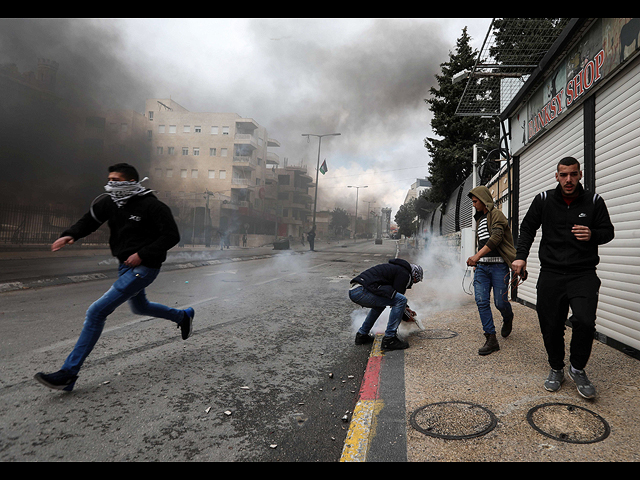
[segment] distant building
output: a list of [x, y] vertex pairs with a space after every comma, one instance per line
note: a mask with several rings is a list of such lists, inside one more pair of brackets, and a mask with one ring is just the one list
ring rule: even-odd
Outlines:
[[417, 198], [423, 191], [428, 190], [432, 186], [430, 182], [425, 178], [421, 178], [423, 179], [418, 179], [413, 183], [408, 191], [404, 201], [405, 204], [411, 200]]
[[[312, 225], [307, 221], [312, 212], [312, 205], [313, 199], [309, 193], [309, 188], [315, 187], [312, 177], [308, 175], [306, 166], [284, 165], [274, 170], [277, 176], [277, 201], [278, 223], [278, 236], [290, 236], [298, 240], [303, 232], [306, 236]], [[316, 235], [321, 235], [318, 230]]]
[[184, 243], [217, 242], [220, 235], [234, 235], [234, 243], [243, 233], [271, 236], [276, 234], [278, 200], [276, 168], [279, 163], [278, 155], [268, 151], [268, 147], [279, 147], [279, 142], [269, 138], [267, 130], [251, 118], [244, 118], [234, 113], [213, 113], [191, 112], [171, 99], [147, 99], [145, 111], [147, 118], [150, 149], [149, 186], [158, 192], [160, 198], [171, 207], [179, 221]]
[[6, 64], [0, 65], [0, 73], [3, 75], [31, 88], [52, 93], [55, 93], [56, 87], [56, 79], [59, 66], [57, 62], [47, 59], [39, 58], [37, 61], [37, 71], [19, 72], [18, 68], [16, 64]]

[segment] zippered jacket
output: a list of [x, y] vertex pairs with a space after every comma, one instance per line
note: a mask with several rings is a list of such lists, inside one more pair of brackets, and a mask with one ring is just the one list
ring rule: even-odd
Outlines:
[[[512, 233], [505, 215], [502, 211], [494, 206], [493, 199], [489, 190], [486, 186], [478, 186], [471, 190], [468, 195], [477, 197], [487, 208], [487, 229], [490, 237], [487, 241], [486, 246], [500, 255], [510, 269], [511, 265], [516, 253], [514, 245]], [[483, 212], [476, 212], [474, 216], [477, 222], [483, 216]]]
[[[585, 190], [579, 182], [576, 189], [579, 194], [568, 206], [563, 197], [560, 184], [554, 189], [539, 193], [534, 199], [521, 224], [518, 241], [516, 259], [526, 261], [538, 228], [542, 227], [542, 235], [539, 250], [539, 257], [542, 271], [550, 271], [563, 274], [594, 271], [599, 261], [598, 246], [610, 242], [614, 237], [614, 227], [610, 219], [606, 205], [601, 196]], [[579, 241], [571, 231], [574, 225], [588, 226], [591, 231], [591, 239], [587, 241]]]
[[92, 207], [92, 212], [88, 212], [74, 225], [62, 232], [61, 236], [70, 236], [77, 240], [95, 232], [106, 220], [110, 229], [109, 243], [112, 253], [122, 264], [131, 254], [138, 253], [144, 266], [151, 268], [159, 268], [166, 259], [166, 252], [178, 243], [180, 237], [179, 231], [170, 208], [151, 193], [131, 197], [121, 209], [113, 202], [110, 196], [105, 196], [98, 200]]
[[405, 259], [395, 258], [386, 263], [373, 266], [352, 279], [351, 282], [360, 284], [368, 291], [376, 295], [388, 298], [394, 298], [396, 291], [403, 295], [412, 284], [411, 266]]

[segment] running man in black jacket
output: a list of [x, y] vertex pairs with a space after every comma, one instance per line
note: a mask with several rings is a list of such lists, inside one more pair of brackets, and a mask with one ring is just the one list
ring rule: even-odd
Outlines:
[[551, 371], [544, 385], [548, 391], [557, 391], [564, 379], [564, 332], [569, 306], [572, 312], [571, 322], [572, 330], [569, 376], [575, 381], [579, 394], [586, 398], [595, 398], [595, 388], [586, 376], [584, 369], [590, 356], [595, 331], [596, 313], [600, 281], [596, 274], [596, 266], [599, 262], [598, 246], [610, 242], [614, 237], [614, 231], [605, 202], [599, 195], [586, 191], [580, 183], [582, 176], [579, 163], [574, 157], [564, 157], [557, 165], [556, 179], [559, 184], [555, 189], [544, 192], [535, 197], [521, 224], [516, 256], [516, 260], [512, 262], [513, 273], [520, 275], [526, 269], [526, 260], [538, 229], [542, 225], [542, 236], [539, 249], [540, 272], [537, 284], [537, 295], [536, 308]]
[[127, 164], [118, 164], [109, 167], [108, 183], [105, 189], [108, 194], [91, 205], [90, 210], [75, 225], [64, 231], [52, 245], [51, 250], [56, 251], [95, 231], [107, 220], [110, 230], [110, 245], [112, 253], [119, 261], [119, 278], [103, 296], [89, 307], [80, 336], [73, 350], [67, 358], [60, 371], [51, 374], [37, 373], [34, 378], [50, 388], [68, 391], [72, 390], [81, 366], [99, 339], [107, 318], [118, 306], [128, 301], [133, 313], [167, 319], [176, 323], [181, 330], [182, 338], [186, 340], [191, 333], [194, 310], [190, 308], [180, 310], [147, 301], [144, 289], [155, 280], [166, 257], [166, 252], [179, 242], [179, 232], [169, 207], [160, 201], [147, 189], [140, 185], [138, 174], [134, 167]]
[[386, 350], [406, 349], [410, 345], [397, 337], [397, 330], [407, 306], [407, 299], [403, 294], [415, 283], [422, 281], [423, 277], [423, 270], [419, 265], [409, 264], [405, 259], [392, 259], [386, 264], [382, 264], [371, 267], [352, 279], [348, 297], [356, 304], [371, 309], [362, 325], [356, 334], [355, 343], [359, 345], [373, 342], [373, 338], [369, 334], [376, 321], [388, 305], [392, 308], [381, 347]]

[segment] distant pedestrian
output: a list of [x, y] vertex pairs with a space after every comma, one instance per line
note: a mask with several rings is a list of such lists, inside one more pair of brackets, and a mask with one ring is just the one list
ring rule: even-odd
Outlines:
[[229, 246], [229, 231], [227, 230], [223, 230], [225, 231], [221, 231], [220, 240], [220, 250], [222, 250], [226, 247], [228, 250]]
[[373, 266], [352, 279], [348, 297], [355, 303], [370, 310], [366, 318], [356, 334], [355, 344], [360, 345], [374, 342], [370, 332], [376, 321], [387, 306], [391, 307], [389, 318], [381, 346], [384, 350], [395, 350], [409, 348], [409, 343], [397, 337], [397, 331], [407, 306], [406, 290], [411, 288], [413, 284], [420, 282], [423, 278], [423, 269], [418, 265], [411, 264], [404, 259], [394, 258], [387, 263]]
[[144, 290], [155, 280], [166, 257], [167, 251], [179, 242], [179, 232], [169, 207], [157, 199], [151, 190], [141, 186], [136, 169], [129, 164], [117, 164], [109, 167], [108, 184], [104, 187], [108, 194], [91, 205], [90, 210], [75, 224], [63, 232], [50, 248], [54, 252], [94, 232], [106, 221], [110, 229], [110, 245], [112, 253], [119, 261], [118, 278], [108, 291], [89, 307], [79, 339], [60, 370], [52, 374], [37, 373], [34, 378], [49, 388], [71, 391], [75, 385], [81, 366], [94, 347], [102, 333], [107, 317], [119, 306], [128, 301], [133, 313], [171, 320], [180, 328], [182, 337], [185, 341], [191, 334], [194, 315], [193, 307], [181, 310], [148, 301]]
[[594, 398], [597, 392], [584, 370], [590, 357], [595, 330], [596, 314], [600, 282], [595, 267], [599, 263], [598, 246], [610, 242], [614, 237], [614, 228], [604, 201], [600, 196], [584, 189], [580, 182], [582, 175], [579, 162], [574, 157], [565, 157], [559, 161], [555, 175], [558, 184], [555, 189], [543, 192], [535, 197], [521, 224], [516, 256], [512, 264], [515, 275], [520, 275], [525, 271], [528, 255], [538, 229], [542, 226], [542, 235], [539, 248], [540, 270], [538, 279], [536, 308], [543, 340], [551, 369], [543, 388], [549, 391], [558, 391], [564, 379], [565, 353], [564, 333], [569, 307], [572, 313], [570, 320], [572, 331], [569, 376], [574, 380], [579, 394], [586, 398]]
[[310, 249], [310, 251], [315, 251], [314, 248], [314, 243], [316, 234], [315, 231], [315, 225], [314, 225], [307, 235], [307, 239], [309, 243]]
[[476, 212], [474, 216], [477, 227], [478, 249], [477, 253], [467, 259], [466, 264], [475, 267], [474, 278], [474, 290], [475, 298], [485, 336], [485, 343], [478, 351], [478, 355], [487, 355], [500, 349], [492, 314], [490, 296], [493, 289], [494, 304], [502, 316], [503, 322], [501, 333], [502, 337], [506, 337], [512, 332], [512, 323], [514, 316], [508, 296], [509, 292], [511, 262], [515, 259], [515, 248], [513, 244], [513, 238], [506, 217], [499, 209], [495, 208], [490, 191], [486, 186], [480, 186], [471, 190], [468, 195], [471, 199]]

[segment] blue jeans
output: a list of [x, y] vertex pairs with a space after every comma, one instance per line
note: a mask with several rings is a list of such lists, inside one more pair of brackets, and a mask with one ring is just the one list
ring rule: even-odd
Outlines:
[[388, 323], [385, 332], [385, 336], [394, 336], [402, 319], [403, 314], [407, 304], [407, 298], [403, 295], [397, 292], [393, 298], [388, 298], [375, 295], [369, 292], [361, 286], [349, 290], [349, 298], [355, 303], [370, 310], [358, 333], [365, 335], [369, 334], [375, 323], [378, 318], [387, 306], [391, 307]]
[[474, 281], [474, 287], [475, 299], [482, 324], [484, 332], [488, 334], [496, 334], [490, 303], [490, 298], [491, 290], [493, 287], [494, 303], [504, 320], [509, 320], [513, 318], [513, 313], [511, 305], [508, 300], [509, 290], [509, 267], [504, 263], [478, 263], [475, 268]]
[[120, 264], [118, 272], [119, 278], [103, 296], [91, 305], [87, 311], [81, 334], [73, 350], [66, 359], [62, 369], [76, 375], [79, 371], [84, 361], [96, 344], [102, 332], [108, 315], [124, 302], [129, 301], [130, 306], [133, 313], [167, 319], [177, 323], [182, 321], [184, 314], [183, 310], [174, 309], [157, 303], [148, 302], [144, 289], [154, 281], [160, 270], [146, 267], [141, 265], [133, 268]]

